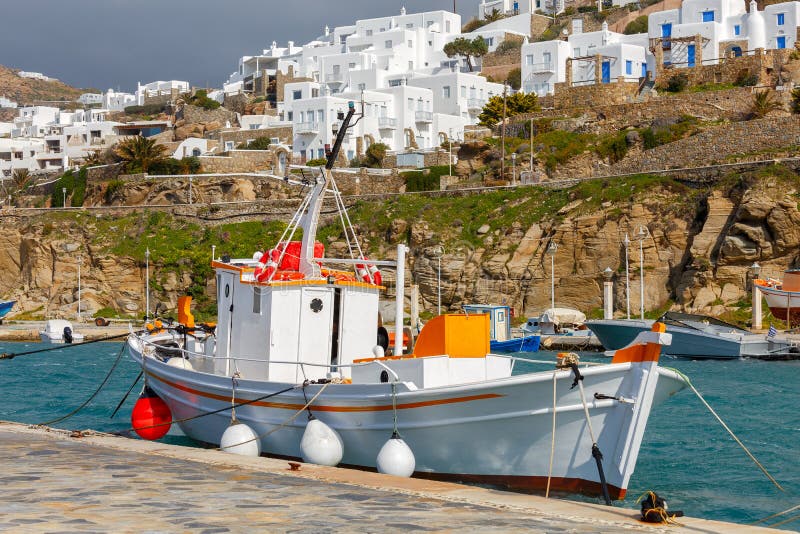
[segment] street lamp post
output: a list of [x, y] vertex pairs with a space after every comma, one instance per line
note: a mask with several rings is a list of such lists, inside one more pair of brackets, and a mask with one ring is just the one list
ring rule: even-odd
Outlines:
[[516, 174], [515, 167], [517, 155], [516, 153], [512, 153], [511, 158], [512, 156], [512, 185], [516, 185]]
[[212, 245], [212, 261], [215, 261], [216, 259], [215, 253], [216, 245]]
[[555, 241], [551, 241], [549, 245], [547, 250], [547, 254], [550, 255], [551, 263], [551, 308], [555, 308], [554, 301], [554, 257], [556, 253], [558, 246]]
[[145, 253], [146, 263], [146, 306], [145, 321], [149, 320], [149, 259], [150, 255], [149, 248], [148, 246]]
[[762, 267], [755, 261], [750, 268], [753, 277], [752, 282], [752, 317], [751, 324], [753, 330], [760, 330], [762, 327], [762, 312], [761, 308], [762, 304], [761, 292], [758, 286], [755, 282], [758, 278]]
[[625, 290], [626, 296], [626, 315], [627, 319], [630, 319], [630, 287], [629, 264], [629, 250], [630, 240], [628, 234], [626, 233], [623, 243], [625, 248], [625, 260], [626, 282], [626, 286]]
[[66, 194], [67, 190], [66, 187], [62, 187], [63, 200], [62, 207], [66, 207]]
[[613, 272], [610, 267], [606, 267], [602, 274], [604, 278], [604, 320], [613, 319]]
[[643, 322], [645, 318], [644, 305], [644, 274], [643, 251], [643, 243], [648, 234], [647, 228], [644, 226], [640, 226], [638, 231], [640, 250], [640, 313], [641, 319]]

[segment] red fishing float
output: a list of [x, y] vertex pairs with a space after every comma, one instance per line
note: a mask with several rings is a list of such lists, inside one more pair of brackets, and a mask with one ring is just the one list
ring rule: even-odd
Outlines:
[[132, 427], [141, 438], [148, 440], [157, 440], [166, 435], [170, 428], [172, 419], [171, 411], [165, 402], [161, 399], [149, 388], [145, 388], [145, 390], [137, 401], [133, 409], [131, 416]]

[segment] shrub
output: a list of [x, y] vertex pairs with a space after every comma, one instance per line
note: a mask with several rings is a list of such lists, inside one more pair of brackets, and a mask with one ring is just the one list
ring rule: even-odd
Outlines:
[[164, 111], [164, 105], [160, 104], [140, 105], [129, 106], [124, 108], [124, 113], [130, 115], [156, 115]]
[[212, 99], [207, 96], [207, 90], [197, 90], [190, 100], [190, 103], [196, 106], [202, 107], [204, 109], [209, 110], [213, 110], [218, 108], [222, 105], [215, 100]]
[[488, 24], [488, 21], [482, 19], [474, 18], [465, 23], [462, 29], [462, 33], [469, 33], [479, 28]]
[[[71, 169], [67, 171], [55, 182], [53, 191], [51, 194], [51, 207], [64, 207], [64, 196], [69, 197], [71, 207], [79, 207], [83, 205], [86, 187], [87, 173], [86, 168], [81, 168], [76, 175]], [[66, 188], [66, 194], [63, 192]]]
[[734, 85], [742, 87], [752, 87], [758, 85], [758, 75], [745, 70], [738, 73], [736, 80], [734, 81]]
[[626, 137], [626, 132], [623, 131], [609, 138], [604, 139], [596, 148], [596, 151], [601, 157], [608, 158], [610, 163], [615, 163], [624, 158], [627, 153], [628, 147]]
[[256, 97], [252, 102], [254, 104], [260, 103], [265, 101], [267, 99], [263, 96], [258, 96], [260, 97]]
[[495, 53], [501, 54], [514, 51], [519, 51], [523, 44], [521, 40], [511, 39], [506, 39], [496, 47]]
[[515, 90], [519, 90], [521, 87], [521, 68], [515, 68], [510, 70], [507, 77], [507, 81], [510, 86]]
[[427, 173], [423, 170], [406, 172], [403, 175], [406, 181], [406, 192], [425, 191], [435, 191], [440, 189], [440, 177], [448, 174], [450, 168], [446, 165], [431, 167]]
[[121, 180], [115, 179], [110, 181], [107, 185], [104, 195], [104, 199], [107, 205], [114, 201], [113, 200], [117, 192], [123, 190], [125, 183]]
[[667, 91], [675, 93], [680, 92], [685, 90], [688, 85], [688, 78], [686, 74], [680, 73], [670, 78], [665, 88]]
[[179, 160], [174, 158], [167, 158], [152, 165], [149, 170], [149, 174], [165, 175], [197, 174], [201, 169], [201, 164], [199, 158], [191, 156]]
[[383, 143], [373, 143], [365, 150], [365, 162], [367, 167], [378, 168], [382, 167], [384, 158], [389, 147]]
[[248, 142], [246, 141], [242, 143], [237, 146], [238, 149], [247, 150], [267, 150], [269, 147], [271, 142], [269, 136], [262, 136], [254, 139]]
[[326, 158], [315, 158], [317, 159], [312, 159], [306, 162], [307, 167], [308, 166], [324, 166], [328, 163]]
[[594, 5], [585, 5], [583, 6], [579, 6], [577, 9], [578, 13], [596, 12], [598, 8]]
[[627, 35], [643, 33], [648, 33], [648, 17], [645, 15], [643, 15], [638, 17], [634, 20], [627, 24], [625, 28], [623, 33]]

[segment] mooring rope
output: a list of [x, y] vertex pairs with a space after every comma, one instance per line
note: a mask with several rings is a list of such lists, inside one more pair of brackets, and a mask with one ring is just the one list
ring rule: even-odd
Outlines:
[[85, 402], [75, 409], [66, 415], [50, 421], [38, 424], [40, 426], [48, 426], [65, 420], [75, 415], [92, 401], [103, 388], [113, 373], [120, 361], [125, 350], [125, 345], [123, 345], [120, 350], [114, 363], [109, 371], [99, 386]]
[[553, 374], [553, 406], [552, 423], [551, 442], [551, 446], [548, 475], [546, 489], [545, 498], [549, 498], [550, 489], [552, 474], [554, 460], [555, 446], [556, 420], [556, 411], [557, 397], [556, 393], [557, 379], [557, 375], [558, 369], [556, 368]]
[[744, 451], [748, 456], [759, 468], [775, 486], [783, 492], [785, 492], [784, 488], [776, 480], [756, 458], [726, 424], [721, 418], [707, 402], [700, 393], [693, 385], [690, 380], [686, 375], [675, 369], [670, 369], [681, 377], [687, 385], [729, 434]]
[[[797, 510], [800, 509], [800, 505], [796, 505], [788, 509], [771, 515], [762, 519], [757, 520], [749, 523], [753, 525], [767, 521]], [[797, 516], [786, 522], [790, 522], [795, 520], [800, 519], [800, 516]], [[783, 524], [782, 522], [777, 524]]]
[[0, 360], [9, 360], [19, 356], [27, 355], [46, 352], [87, 345], [89, 344], [124, 338], [129, 336], [128, 332], [123, 334], [76, 343], [70, 344], [66, 343], [44, 349], [40, 349], [16, 353], [0, 353]]

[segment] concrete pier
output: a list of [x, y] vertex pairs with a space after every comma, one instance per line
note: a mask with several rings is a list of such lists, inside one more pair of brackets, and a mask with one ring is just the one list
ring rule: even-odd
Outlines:
[[[40, 341], [39, 332], [44, 329], [45, 321], [4, 321], [0, 328], [0, 341], [29, 342], [36, 342]], [[93, 323], [83, 322], [79, 323], [71, 321], [74, 331], [84, 334], [86, 340], [91, 340], [123, 335], [129, 332], [129, 327], [127, 322], [116, 322], [106, 326], [97, 326]], [[142, 322], [140, 321], [134, 325], [134, 329], [142, 328]]]
[[0, 478], [5, 497], [0, 502], [0, 531], [36, 532], [73, 531], [120, 532], [304, 532], [453, 531], [616, 532], [623, 531], [752, 533], [769, 529], [690, 518], [679, 518], [679, 525], [662, 526], [639, 523], [637, 510], [552, 499], [459, 485], [302, 464], [297, 472], [290, 470], [287, 461], [263, 458], [247, 458], [216, 451], [155, 443], [89, 432], [79, 433], [0, 422], [0, 457], [4, 458]]

